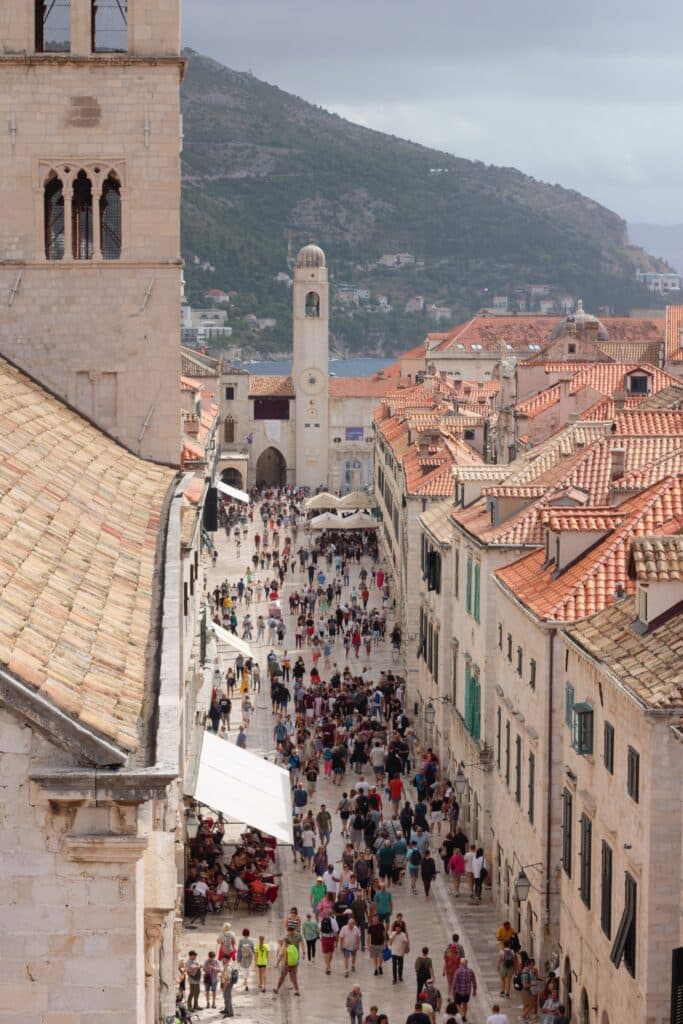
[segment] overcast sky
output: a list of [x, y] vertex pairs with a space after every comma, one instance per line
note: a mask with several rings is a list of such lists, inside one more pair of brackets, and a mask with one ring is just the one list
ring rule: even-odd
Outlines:
[[575, 188], [614, 209], [629, 220], [666, 224], [683, 222], [681, 187], [683, 180], [683, 62], [680, 57], [683, 4], [669, 0], [651, 4], [643, 0], [468, 0], [236, 0], [183, 0], [183, 43], [238, 70], [251, 70], [256, 76], [362, 124], [466, 157], [518, 168], [538, 178]]

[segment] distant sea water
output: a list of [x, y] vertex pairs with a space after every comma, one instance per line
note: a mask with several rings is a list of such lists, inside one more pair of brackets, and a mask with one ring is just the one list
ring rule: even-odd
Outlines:
[[[329, 363], [329, 370], [331, 374], [341, 377], [356, 376], [370, 376], [394, 363], [394, 359], [382, 358], [359, 357], [347, 359], [331, 359]], [[239, 365], [253, 374], [270, 375], [290, 375], [292, 367], [292, 360], [281, 360], [277, 361], [247, 361]]]

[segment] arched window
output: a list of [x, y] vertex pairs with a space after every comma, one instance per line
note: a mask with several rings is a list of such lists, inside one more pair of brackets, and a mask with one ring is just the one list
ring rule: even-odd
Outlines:
[[120, 183], [113, 174], [109, 174], [103, 184], [99, 205], [100, 211], [100, 233], [101, 251], [103, 259], [108, 260], [120, 259], [122, 239], [121, 230], [121, 208]]
[[72, 248], [73, 258], [79, 260], [93, 259], [93, 208], [92, 185], [85, 171], [81, 170], [74, 180], [72, 202]]
[[64, 197], [62, 181], [52, 172], [44, 188], [45, 255], [48, 260], [60, 260], [64, 259], [65, 239], [64, 208]]
[[305, 304], [305, 317], [312, 317], [316, 318], [320, 316], [320, 296], [315, 292], [310, 292], [306, 295]]

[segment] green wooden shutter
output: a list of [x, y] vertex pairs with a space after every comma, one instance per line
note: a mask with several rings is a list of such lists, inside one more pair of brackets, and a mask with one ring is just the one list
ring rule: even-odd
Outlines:
[[474, 618], [478, 623], [480, 620], [480, 565], [476, 564], [474, 567]]
[[466, 612], [471, 615], [472, 607], [472, 558], [468, 556], [466, 570]]

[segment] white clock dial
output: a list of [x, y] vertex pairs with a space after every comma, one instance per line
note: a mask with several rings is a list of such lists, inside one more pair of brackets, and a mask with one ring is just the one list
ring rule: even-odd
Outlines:
[[313, 368], [308, 368], [303, 370], [299, 377], [299, 383], [302, 390], [309, 394], [318, 394], [324, 389], [325, 383], [325, 378], [321, 371]]

